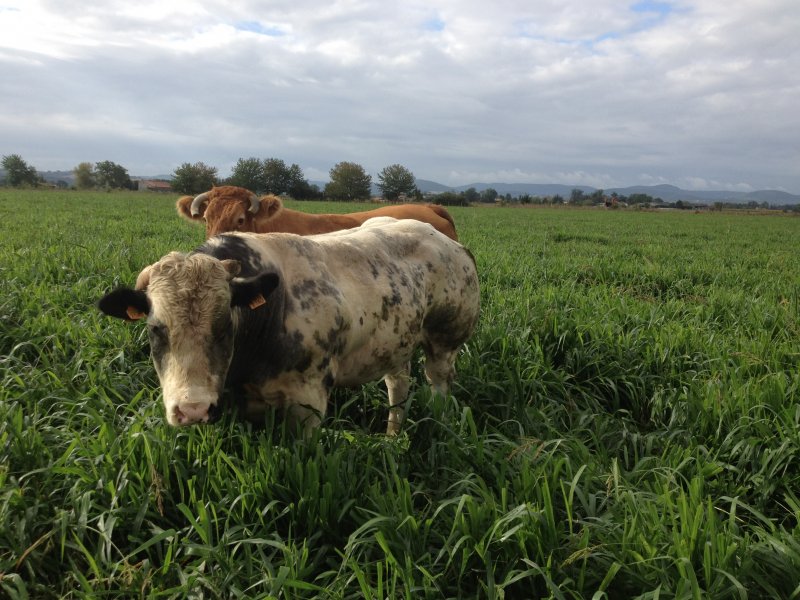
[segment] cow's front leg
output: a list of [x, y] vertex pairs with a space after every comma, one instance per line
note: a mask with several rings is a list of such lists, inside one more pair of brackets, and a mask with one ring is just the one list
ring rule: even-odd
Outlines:
[[285, 405], [285, 420], [290, 431], [299, 433], [301, 431], [304, 437], [309, 437], [312, 431], [318, 427], [325, 415], [327, 404], [327, 391], [321, 386], [306, 386], [287, 393], [287, 401]]
[[392, 374], [388, 374], [383, 378], [387, 387], [389, 406], [389, 412], [387, 428], [387, 435], [395, 435], [399, 433], [400, 427], [404, 419], [409, 388], [410, 388], [410, 363], [409, 361], [401, 371]]
[[[264, 383], [261, 387], [261, 396], [266, 404], [282, 408], [284, 415], [284, 420], [289, 431], [296, 433], [302, 432], [304, 436], [308, 437], [313, 429], [317, 428], [324, 417], [327, 408], [328, 392], [323, 383], [315, 378], [308, 378], [297, 372], [283, 374], [276, 378]], [[279, 398], [279, 402], [269, 400]]]

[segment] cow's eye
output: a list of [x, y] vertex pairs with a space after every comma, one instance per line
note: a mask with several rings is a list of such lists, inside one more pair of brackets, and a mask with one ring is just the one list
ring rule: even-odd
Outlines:
[[165, 326], [161, 324], [157, 323], [148, 323], [148, 330], [151, 338], [155, 338], [161, 341], [165, 341], [167, 338], [167, 330]]
[[244, 223], [245, 220], [244, 217], [239, 217], [237, 220], [237, 227], [241, 227]]

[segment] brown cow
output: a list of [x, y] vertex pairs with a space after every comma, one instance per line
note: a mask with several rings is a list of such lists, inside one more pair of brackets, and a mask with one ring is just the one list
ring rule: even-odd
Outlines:
[[252, 192], [244, 188], [233, 186], [220, 186], [195, 197], [185, 196], [178, 200], [176, 206], [179, 216], [194, 223], [205, 221], [207, 238], [230, 231], [254, 232], [258, 233], [281, 232], [309, 235], [329, 232], [357, 227], [369, 218], [385, 216], [401, 219], [412, 219], [429, 223], [453, 240], [458, 240], [453, 220], [447, 210], [436, 204], [406, 204], [385, 206], [371, 210], [344, 214], [310, 214], [284, 207], [280, 198], [273, 195], [267, 195], [260, 198]]

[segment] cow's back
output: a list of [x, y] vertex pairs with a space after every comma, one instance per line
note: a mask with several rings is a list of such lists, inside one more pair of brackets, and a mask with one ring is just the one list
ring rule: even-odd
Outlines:
[[259, 257], [262, 268], [277, 265], [283, 274], [287, 298], [286, 328], [309, 340], [321, 356], [331, 354], [336, 385], [349, 385], [369, 381], [382, 376], [395, 365], [409, 361], [415, 347], [431, 342], [455, 349], [469, 337], [477, 321], [479, 306], [478, 281], [473, 258], [462, 245], [435, 230], [431, 225], [417, 221], [380, 218], [366, 221], [360, 228], [304, 237], [287, 234], [232, 234], [247, 243]]
[[382, 207], [367, 211], [352, 213], [347, 213], [348, 216], [359, 219], [362, 223], [369, 219], [377, 217], [388, 217], [405, 220], [415, 220], [430, 224], [436, 229], [453, 240], [458, 240], [454, 220], [445, 208], [434, 204], [396, 204]]

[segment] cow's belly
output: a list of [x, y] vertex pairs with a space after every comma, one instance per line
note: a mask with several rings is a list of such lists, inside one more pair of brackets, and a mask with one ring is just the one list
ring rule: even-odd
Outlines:
[[406, 365], [413, 355], [414, 346], [401, 349], [394, 347], [369, 347], [337, 359], [333, 364], [334, 386], [353, 386], [379, 380], [388, 374], [404, 371]]

